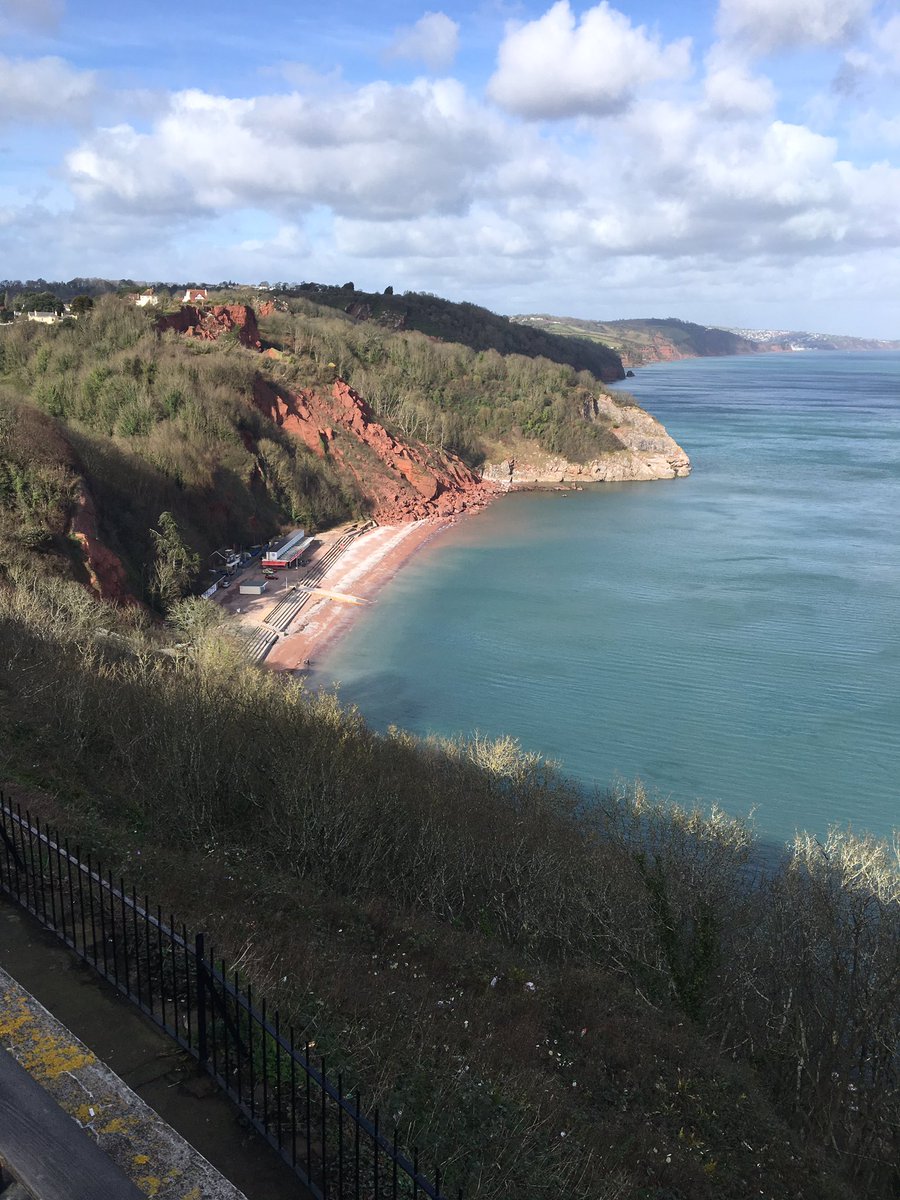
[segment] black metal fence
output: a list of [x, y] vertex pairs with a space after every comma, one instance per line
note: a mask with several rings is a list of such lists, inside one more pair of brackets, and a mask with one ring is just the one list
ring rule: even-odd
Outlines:
[[417, 1151], [411, 1161], [399, 1149], [396, 1129], [389, 1137], [381, 1127], [377, 1108], [371, 1119], [361, 1111], [359, 1092], [345, 1089], [341, 1073], [328, 1076], [325, 1058], [312, 1059], [310, 1042], [300, 1041], [263, 998], [254, 998], [251, 985], [214, 956], [202, 933], [190, 934], [186, 926], [126, 889], [125, 883], [70, 847], [0, 794], [0, 889], [32, 914], [129, 999], [199, 1062], [290, 1166], [317, 1200], [397, 1200], [402, 1197], [443, 1200], [440, 1170], [430, 1179], [420, 1172]]

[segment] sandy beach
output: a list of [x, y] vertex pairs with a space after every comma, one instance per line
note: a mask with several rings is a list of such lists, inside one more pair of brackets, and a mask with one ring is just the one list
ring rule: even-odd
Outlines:
[[[385, 585], [422, 545], [461, 518], [435, 518], [399, 525], [377, 526], [358, 535], [331, 565], [315, 586], [323, 591], [335, 593], [337, 598], [315, 595], [300, 611], [285, 633], [279, 637], [265, 659], [264, 665], [270, 669], [294, 672], [321, 671], [326, 654], [351, 627]], [[262, 625], [265, 617], [294, 585], [303, 583], [328, 552], [352, 528], [345, 525], [317, 535], [315, 551], [306, 569], [281, 571], [261, 596], [240, 595], [240, 584], [261, 575], [258, 563], [237, 574], [228, 589], [217, 592], [214, 598], [250, 635]]]

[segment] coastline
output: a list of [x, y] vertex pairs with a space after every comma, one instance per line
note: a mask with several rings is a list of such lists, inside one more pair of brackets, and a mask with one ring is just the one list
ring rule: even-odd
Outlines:
[[[613, 418], [619, 447], [588, 463], [576, 464], [529, 446], [520, 448], [520, 456], [485, 466], [478, 488], [480, 494], [441, 511], [441, 506], [428, 504], [420, 517], [388, 523], [357, 533], [356, 526], [344, 525], [318, 535], [316, 551], [306, 571], [284, 573], [258, 597], [243, 596], [238, 587], [217, 595], [217, 602], [246, 629], [253, 654], [259, 645], [267, 669], [322, 678], [328, 656], [366, 607], [420, 547], [442, 530], [479, 511], [510, 490], [583, 490], [583, 484], [637, 482], [672, 479], [691, 473], [690, 458], [654, 417], [635, 405], [620, 405], [605, 394], [596, 398], [586, 419]], [[313, 585], [305, 603], [298, 608], [295, 598], [307, 579]], [[274, 614], [275, 626], [267, 625], [267, 616]], [[315, 570], [324, 560], [325, 574]]]
[[297, 628], [279, 639], [263, 664], [269, 669], [307, 675], [320, 675], [326, 667], [329, 654], [400, 569], [428, 542], [444, 530], [473, 513], [454, 517], [423, 519], [406, 524], [379, 526], [361, 535], [335, 563], [322, 583], [329, 590], [353, 599], [345, 603], [324, 596], [304, 609]]
[[[323, 679], [330, 654], [380, 592], [424, 545], [444, 530], [476, 515], [492, 502], [512, 491], [584, 491], [583, 483], [598, 483], [596, 478], [541, 477], [495, 485], [494, 492], [476, 507], [454, 515], [425, 517], [409, 522], [379, 525], [359, 535], [329, 569], [321, 582], [321, 590], [335, 595], [318, 595], [302, 610], [298, 624], [278, 639], [263, 662], [267, 669]], [[276, 603], [281, 590], [295, 583], [302, 584], [304, 576], [282, 576], [273, 592], [253, 601], [239, 595], [235, 589], [217, 601], [248, 629], [258, 629], [263, 616]], [[675, 477], [675, 471], [664, 473], [656, 462], [647, 465], [643, 479], [634, 469], [615, 473], [605, 482], [643, 482]], [[312, 566], [323, 557], [350, 527], [340, 526], [322, 536]]]

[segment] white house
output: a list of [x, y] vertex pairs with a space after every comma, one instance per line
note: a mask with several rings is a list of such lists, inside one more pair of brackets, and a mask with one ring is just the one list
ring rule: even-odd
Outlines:
[[136, 306], [140, 307], [153, 306], [158, 306], [159, 302], [159, 298], [154, 293], [152, 288], [136, 296], [135, 301]]

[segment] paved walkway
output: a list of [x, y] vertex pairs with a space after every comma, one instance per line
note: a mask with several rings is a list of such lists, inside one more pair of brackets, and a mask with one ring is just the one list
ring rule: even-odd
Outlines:
[[167, 1200], [301, 1200], [308, 1195], [296, 1177], [254, 1131], [242, 1123], [237, 1111], [193, 1061], [23, 911], [0, 899], [0, 1043], [108, 1155], [146, 1196]]

